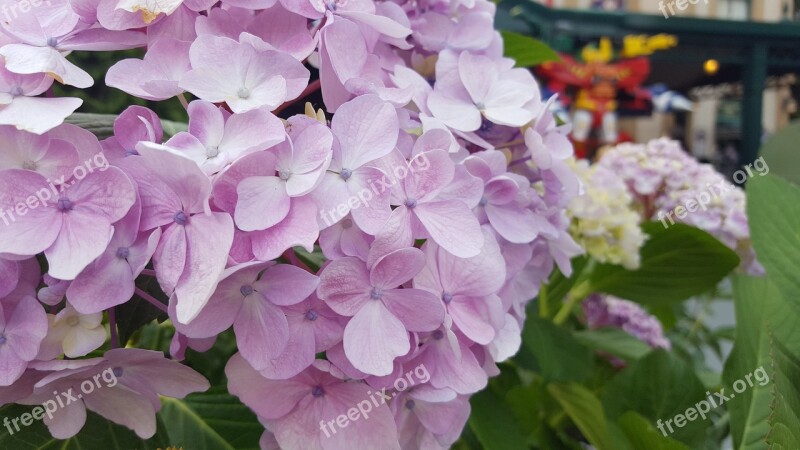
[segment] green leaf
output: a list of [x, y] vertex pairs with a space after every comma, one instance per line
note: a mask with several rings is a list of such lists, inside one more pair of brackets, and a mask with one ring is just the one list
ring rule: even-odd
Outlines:
[[800, 265], [800, 188], [775, 176], [765, 176], [753, 179], [748, 185], [747, 194], [747, 212], [751, 236], [758, 258], [774, 282], [783, 292], [785, 298], [793, 302], [796, 308], [800, 309], [800, 297], [796, 296], [800, 289], [800, 277], [797, 273], [797, 269]]
[[316, 246], [313, 253], [307, 252], [304, 248], [300, 247], [294, 247], [293, 250], [298, 259], [305, 264], [311, 269], [317, 272], [327, 260], [321, 250], [319, 246]]
[[579, 331], [574, 333], [575, 338], [584, 345], [596, 351], [600, 351], [611, 354], [629, 361], [638, 359], [650, 352], [653, 349], [643, 342], [618, 328], [602, 328], [600, 329]]
[[[108, 138], [114, 134], [113, 126], [114, 122], [118, 116], [113, 114], [74, 113], [67, 118], [65, 122], [79, 126], [91, 132], [101, 139]], [[166, 120], [162, 120], [162, 127], [165, 135], [165, 139], [174, 135], [181, 131], [186, 131], [188, 128], [188, 124]]]
[[[136, 294], [131, 300], [115, 308], [120, 345], [124, 346], [137, 330], [150, 323], [156, 320], [160, 323], [168, 319], [168, 315]], [[155, 278], [146, 278], [145, 281], [139, 281], [136, 285], [156, 299], [163, 301], [166, 306], [166, 296], [161, 290]]]
[[12, 421], [33, 410], [32, 406], [8, 405], [0, 408], [0, 417], [8, 418], [12, 433], [4, 426], [0, 426], [0, 449], [19, 450], [149, 450], [159, 448], [166, 448], [170, 443], [165, 433], [163, 421], [158, 420], [156, 435], [148, 440], [142, 440], [131, 430], [125, 427], [117, 425], [92, 412], [87, 412], [86, 424], [77, 435], [65, 440], [61, 440], [53, 438], [42, 421], [38, 420], [26, 427], [17, 421], [20, 429], [17, 431]]
[[676, 301], [681, 301], [710, 290], [739, 264], [738, 255], [705, 231], [682, 224], [676, 224], [666, 228], [659, 222], [643, 224], [643, 229], [650, 237], [641, 249], [641, 267], [633, 272], [617, 265], [603, 264], [597, 266], [591, 276], [591, 285], [596, 290], [641, 303], [654, 303]]
[[[769, 139], [762, 147], [759, 152], [765, 161], [769, 163], [769, 173], [788, 180], [796, 184], [800, 183], [800, 160], [798, 160], [796, 153], [797, 143], [800, 142], [800, 121], [796, 120], [784, 127]], [[757, 166], [755, 173], [762, 173], [764, 169], [763, 166]], [[757, 161], [756, 164], [764, 164]]]
[[771, 356], [774, 372], [772, 380], [772, 393], [773, 401], [771, 405], [772, 413], [769, 418], [770, 429], [767, 439], [771, 450], [792, 450], [800, 448], [800, 360], [774, 338], [771, 342]]
[[[735, 344], [725, 364], [723, 380], [729, 391], [733, 383], [761, 368], [771, 373], [770, 340], [777, 339], [797, 353], [800, 349], [800, 330], [797, 326], [800, 321], [800, 317], [785, 299], [775, 284], [767, 277], [749, 277], [740, 275], [734, 278], [734, 298], [736, 314]], [[755, 450], [765, 448], [765, 438], [769, 430], [768, 418], [770, 414], [770, 404], [772, 400], [771, 386], [756, 383], [726, 402], [730, 416], [731, 432], [736, 450]]]
[[516, 60], [516, 67], [532, 67], [548, 61], [556, 61], [560, 59], [557, 53], [544, 43], [536, 39], [517, 33], [509, 31], [500, 31], [504, 42], [505, 56]]
[[225, 388], [214, 388], [208, 392], [189, 395], [184, 399], [162, 398], [162, 409], [158, 415], [167, 425], [167, 432], [171, 445], [193, 450], [239, 450], [258, 449], [260, 437], [264, 429], [252, 412], [236, 398], [226, 393]]
[[666, 432], [657, 431], [649, 421], [635, 412], [629, 411], [621, 416], [618, 421], [619, 425], [627, 437], [634, 449], [661, 450], [689, 450], [689, 447], [680, 442], [663, 435]]
[[582, 385], [574, 383], [567, 384], [550, 384], [547, 388], [550, 394], [556, 399], [589, 442], [599, 450], [616, 450], [609, 432], [605, 414], [600, 400], [590, 391]]
[[565, 298], [568, 293], [575, 285], [579, 277], [581, 277], [588, 263], [589, 259], [583, 256], [572, 259], [571, 264], [573, 270], [570, 277], [565, 277], [557, 266], [547, 282], [547, 294], [551, 304], [558, 305]]
[[[540, 372], [547, 381], [570, 381], [585, 382], [593, 377], [595, 369], [593, 351], [578, 342], [567, 329], [555, 325], [548, 321], [533, 316], [527, 318], [523, 332], [523, 344], [520, 363], [530, 369]], [[529, 361], [536, 362], [533, 367]]]
[[472, 396], [470, 400], [471, 412], [469, 419], [470, 427], [485, 450], [518, 450], [528, 448], [527, 442], [528, 438], [521, 423], [508, 406], [504, 398], [490, 384], [490, 387]]
[[[654, 423], [660, 420], [666, 422], [678, 414], [684, 414], [686, 410], [705, 398], [705, 388], [692, 369], [680, 358], [662, 349], [657, 349], [632, 364], [612, 379], [606, 387], [602, 395], [602, 399], [610, 418], [615, 420], [628, 411], [634, 411]], [[700, 448], [705, 440], [705, 431], [711, 422], [698, 418], [693, 421], [688, 421], [683, 428], [673, 426], [674, 433], [672, 437], [685, 443], [694, 448]]]

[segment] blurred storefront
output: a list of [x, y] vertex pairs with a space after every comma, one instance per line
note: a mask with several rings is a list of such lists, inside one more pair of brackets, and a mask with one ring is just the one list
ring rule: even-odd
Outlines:
[[645, 85], [661, 83], [691, 100], [691, 111], [655, 111], [652, 115], [627, 117], [621, 112], [619, 122], [620, 132], [639, 142], [661, 136], [669, 136], [682, 141], [686, 147], [699, 158], [713, 162], [723, 170], [753, 160], [762, 141], [797, 117], [800, 91], [796, 74], [800, 72], [800, 24], [798, 15], [800, 0], [673, 0], [602, 0], [504, 0], [499, 5], [520, 31], [538, 38], [564, 53], [575, 54], [584, 46], [608, 36], [616, 47], [622, 48], [626, 36], [667, 34], [676, 36], [678, 43], [676, 47], [650, 55], [651, 71]]

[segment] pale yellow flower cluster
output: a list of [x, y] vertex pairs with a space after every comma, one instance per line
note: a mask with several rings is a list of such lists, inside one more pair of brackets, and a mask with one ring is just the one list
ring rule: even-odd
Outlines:
[[582, 195], [573, 198], [568, 207], [567, 212], [571, 219], [570, 234], [586, 251], [595, 260], [602, 262], [621, 265], [629, 269], [639, 268], [640, 260], [639, 251], [646, 237], [640, 226], [640, 216], [633, 208], [633, 200], [621, 178], [607, 168], [596, 165], [589, 165], [587, 161], [571, 161], [573, 168], [581, 179], [583, 186]]

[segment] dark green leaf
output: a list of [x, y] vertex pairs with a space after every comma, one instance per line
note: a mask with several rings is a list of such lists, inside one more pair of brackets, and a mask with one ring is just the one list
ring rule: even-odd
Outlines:
[[641, 303], [651, 303], [681, 301], [710, 290], [739, 264], [739, 257], [731, 250], [705, 231], [682, 224], [676, 224], [666, 228], [659, 222], [643, 224], [643, 229], [650, 237], [641, 250], [641, 267], [633, 272], [617, 265], [603, 264], [597, 266], [591, 276], [592, 287], [596, 290]]
[[[535, 317], [529, 317], [526, 321], [523, 333], [523, 346], [520, 352], [522, 357], [521, 364], [525, 361], [535, 361], [535, 366], [529, 368], [540, 372], [547, 381], [573, 381], [584, 382], [592, 378], [595, 369], [593, 353], [590, 349], [577, 341], [567, 329], [555, 325], [548, 321]], [[528, 358], [524, 358], [526, 354]]]
[[[662, 349], [656, 349], [618, 374], [607, 386], [602, 396], [603, 402], [611, 419], [616, 419], [629, 411], [634, 411], [656, 424], [658, 420], [665, 422], [672, 419], [678, 414], [684, 414], [687, 409], [706, 398], [705, 388], [692, 369], [678, 357]], [[705, 432], [711, 421], [698, 419], [687, 422], [682, 429], [673, 425], [674, 433], [672, 437], [689, 445], [693, 448], [699, 448], [705, 439]]]
[[518, 450], [527, 448], [527, 436], [522, 425], [511, 411], [501, 395], [490, 387], [476, 394], [470, 399], [471, 409], [469, 425], [485, 450]]
[[130, 429], [117, 425], [94, 413], [88, 412], [85, 425], [77, 435], [67, 440], [59, 440], [52, 437], [41, 420], [37, 421], [26, 427], [22, 426], [21, 422], [17, 421], [20, 429], [17, 431], [12, 421], [33, 410], [32, 406], [8, 405], [0, 408], [0, 416], [8, 418], [12, 434], [6, 426], [0, 426], [0, 449], [17, 450], [150, 450], [158, 448], [166, 448], [170, 443], [165, 433], [164, 424], [159, 420], [157, 424], [157, 432], [155, 436], [147, 440], [142, 440]]
[[588, 257], [576, 257], [571, 262], [573, 271], [570, 277], [565, 277], [557, 267], [547, 282], [547, 293], [550, 303], [554, 305], [559, 305], [576, 282], [581, 275], [588, 262]]
[[193, 450], [239, 450], [258, 449], [260, 437], [264, 429], [252, 412], [236, 398], [226, 393], [225, 388], [215, 388], [208, 392], [189, 395], [186, 399], [162, 398], [163, 406], [159, 416], [167, 426], [167, 432], [171, 445]]
[[[66, 119], [66, 122], [79, 126], [95, 134], [98, 138], [103, 139], [112, 136], [114, 132], [113, 125], [118, 115], [110, 114], [74, 113]], [[165, 139], [174, 135], [181, 131], [185, 131], [189, 128], [187, 124], [166, 120], [162, 120], [162, 127], [165, 135]]]
[[293, 250], [298, 258], [311, 269], [317, 272], [327, 260], [319, 247], [315, 247], [315, 251], [312, 253], [307, 252], [304, 248], [300, 247], [294, 247]]
[[[124, 346], [135, 332], [145, 325], [156, 320], [162, 322], [168, 318], [167, 314], [135, 294], [131, 300], [119, 306], [115, 307], [115, 311], [120, 342], [120, 345]], [[163, 300], [164, 304], [167, 305], [166, 297], [160, 289], [157, 282], [154, 278], [147, 278], [145, 282], [139, 281], [137, 285], [157, 300]]]

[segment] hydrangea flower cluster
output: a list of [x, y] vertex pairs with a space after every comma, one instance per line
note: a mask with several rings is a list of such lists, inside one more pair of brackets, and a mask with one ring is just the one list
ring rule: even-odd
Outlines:
[[624, 181], [618, 175], [602, 165], [591, 165], [585, 160], [578, 160], [573, 165], [584, 186], [583, 195], [574, 198], [568, 206], [568, 213], [572, 220], [570, 231], [572, 235], [591, 257], [598, 261], [620, 265], [632, 270], [638, 269], [640, 263], [639, 251], [646, 238], [640, 227], [641, 217], [633, 208], [633, 199]]
[[[0, 160], [0, 403], [32, 404], [109, 369], [120, 382], [57, 411], [44, 421], [55, 438], [73, 437], [84, 425], [87, 408], [146, 437], [153, 436], [160, 395], [180, 397], [209, 387], [201, 375], [158, 352], [126, 347], [116, 336], [116, 307], [129, 302], [149, 302], [166, 312], [177, 330], [170, 352], [178, 360], [188, 347], [206, 351], [221, 332], [232, 327], [240, 350], [227, 364], [228, 389], [256, 412], [266, 429], [261, 446], [290, 449], [403, 448], [445, 449], [458, 438], [468, 415], [468, 401], [518, 348], [525, 306], [555, 265], [569, 275], [571, 258], [582, 251], [570, 235], [566, 207], [579, 190], [579, 181], [567, 162], [573, 153], [564, 128], [557, 126], [531, 74], [502, 56], [503, 41], [493, 27], [495, 7], [490, 1], [250, 0], [51, 0], [3, 25], [0, 122], [4, 147]], [[65, 57], [71, 51], [104, 51], [146, 47], [144, 58], [119, 61], [106, 75], [106, 84], [146, 100], [159, 101], [190, 93], [188, 130], [166, 139], [158, 116], [147, 108], [131, 106], [115, 121], [113, 137], [100, 142], [84, 129], [60, 122], [79, 105], [79, 99], [40, 97], [55, 82], [86, 88], [95, 80]], [[398, 394], [393, 404], [376, 403], [370, 415], [341, 429], [323, 428], [377, 391]], [[319, 88], [326, 109], [279, 119], [281, 110]], [[393, 382], [416, 367], [425, 367], [430, 379], [400, 393]], [[327, 261], [318, 272], [307, 267], [294, 251], [299, 246], [312, 253], [319, 248]], [[104, 313], [110, 321], [111, 349], [100, 357], [78, 360], [105, 345]], [[144, 286], [155, 278], [161, 293]], [[309, 68], [318, 69], [319, 79], [312, 82]]]
[[[677, 141], [661, 138], [645, 144], [621, 144], [604, 152], [597, 164], [610, 170], [623, 178], [639, 212], [645, 220], [660, 220], [668, 226], [676, 222], [684, 223], [704, 230], [738, 253], [742, 261], [739, 269], [751, 274], [763, 274], [763, 269], [756, 259], [750, 240], [748, 223], [746, 215], [744, 191], [727, 180], [710, 165], [701, 163], [686, 153]], [[679, 207], [683, 209], [692, 202], [697, 205], [696, 211], [677, 215]], [[709, 198], [708, 202], [697, 206], [699, 198]]]
[[657, 318], [649, 314], [638, 304], [609, 295], [601, 294], [591, 294], [582, 304], [588, 328], [593, 329], [608, 327], [618, 328], [646, 343], [651, 347], [668, 349], [672, 348], [670, 342], [664, 335], [661, 324]]

